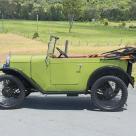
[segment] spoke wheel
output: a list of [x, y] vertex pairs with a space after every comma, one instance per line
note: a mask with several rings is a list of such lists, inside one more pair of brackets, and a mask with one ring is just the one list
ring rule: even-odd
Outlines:
[[127, 100], [128, 92], [127, 93], [127, 88], [125, 84], [120, 78], [112, 76], [105, 76], [101, 78], [96, 81], [92, 87], [92, 100], [95, 105], [102, 110], [110, 111], [114, 111], [118, 110], [123, 107]]
[[0, 107], [3, 108], [7, 109], [14, 108], [15, 108], [20, 105], [20, 104], [23, 100], [25, 96], [24, 87], [20, 80], [13, 76], [9, 75], [3, 75], [1, 76], [0, 77]]

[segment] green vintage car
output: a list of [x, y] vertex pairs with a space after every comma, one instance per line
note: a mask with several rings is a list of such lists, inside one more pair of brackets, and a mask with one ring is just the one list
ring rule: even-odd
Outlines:
[[[67, 43], [65, 47], [65, 51], [63, 51], [57, 47], [56, 48], [56, 44], [58, 37], [51, 36], [48, 47], [47, 55], [37, 55], [33, 56], [29, 55], [11, 55], [7, 57], [5, 64], [1, 67], [2, 75], [0, 75], [0, 108], [5, 109], [17, 108], [21, 104], [25, 97], [34, 92], [40, 92], [44, 94], [65, 94], [68, 96], [77, 96], [80, 94], [91, 94], [91, 100], [96, 107], [102, 110], [113, 111], [121, 109], [127, 101], [128, 91], [127, 89], [129, 84], [134, 85], [134, 81], [131, 76], [132, 66], [132, 59], [128, 58], [128, 54], [121, 56], [121, 51], [119, 56], [116, 51], [114, 51], [103, 54], [98, 55], [74, 56], [69, 56], [67, 53]], [[59, 55], [55, 55], [55, 51], [59, 51]], [[127, 52], [126, 48], [123, 52]]]

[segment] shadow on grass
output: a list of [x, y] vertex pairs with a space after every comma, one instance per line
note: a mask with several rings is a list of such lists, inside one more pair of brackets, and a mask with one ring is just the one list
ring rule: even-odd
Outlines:
[[[58, 96], [49, 96], [45, 97], [41, 96], [42, 97], [38, 96], [29, 96], [29, 97], [25, 99], [21, 107], [24, 108], [32, 109], [45, 110], [84, 110], [97, 111], [102, 112], [102, 111], [96, 108], [93, 104], [90, 98], [91, 97], [81, 97], [83, 96], [75, 97]], [[126, 109], [121, 109], [117, 112], [122, 111]]]

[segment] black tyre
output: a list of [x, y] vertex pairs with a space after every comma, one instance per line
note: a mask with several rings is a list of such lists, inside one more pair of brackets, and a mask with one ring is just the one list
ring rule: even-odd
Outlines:
[[31, 93], [31, 91], [25, 90], [25, 97], [29, 96]]
[[71, 93], [73, 94], [67, 94], [67, 97], [78, 97], [80, 95], [75, 93], [76, 94]]
[[11, 109], [16, 108], [21, 104], [24, 99], [25, 95], [25, 89], [23, 85], [20, 80], [15, 77], [11, 75], [1, 75], [0, 78], [0, 107], [4, 109]]
[[106, 76], [102, 77], [97, 80], [96, 81], [92, 87], [91, 92], [92, 90], [91, 97], [92, 101], [94, 105], [95, 105], [100, 109], [106, 111], [116, 111], [122, 108], [126, 102], [127, 100], [128, 94], [127, 87], [123, 81], [119, 78], [114, 76]]

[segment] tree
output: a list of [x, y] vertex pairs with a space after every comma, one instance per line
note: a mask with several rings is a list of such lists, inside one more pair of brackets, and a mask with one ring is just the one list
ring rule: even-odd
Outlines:
[[48, 13], [48, 19], [50, 20], [59, 21], [64, 20], [63, 7], [63, 5], [59, 3], [55, 3], [57, 4], [50, 4], [50, 5], [47, 11]]
[[97, 20], [105, 18], [112, 21], [131, 20], [136, 20], [136, 0], [2, 0], [0, 3], [0, 18], [3, 15], [5, 19], [28, 19], [35, 20], [38, 13], [39, 17], [39, 20], [50, 20], [54, 21], [67, 20], [69, 21], [69, 31], [71, 32], [72, 27], [74, 21], [90, 21], [93, 19], [97, 19]]
[[86, 9], [84, 12], [84, 19], [88, 21], [92, 21], [92, 19], [95, 19], [96, 20], [100, 18], [100, 14], [98, 10], [94, 8], [89, 8], [91, 9]]
[[136, 0], [132, 0], [130, 10], [130, 16], [132, 20], [136, 20]]
[[129, 16], [129, 10], [125, 9], [126, 10], [116, 7], [118, 8], [116, 8], [103, 9], [102, 13], [101, 11], [101, 17], [103, 18], [107, 18], [108, 20], [115, 21], [124, 21], [128, 20]]
[[69, 32], [71, 32], [73, 25], [74, 19], [79, 17], [80, 13], [81, 13], [83, 4], [82, 0], [63, 0], [63, 9], [64, 13], [67, 17], [69, 22]]

